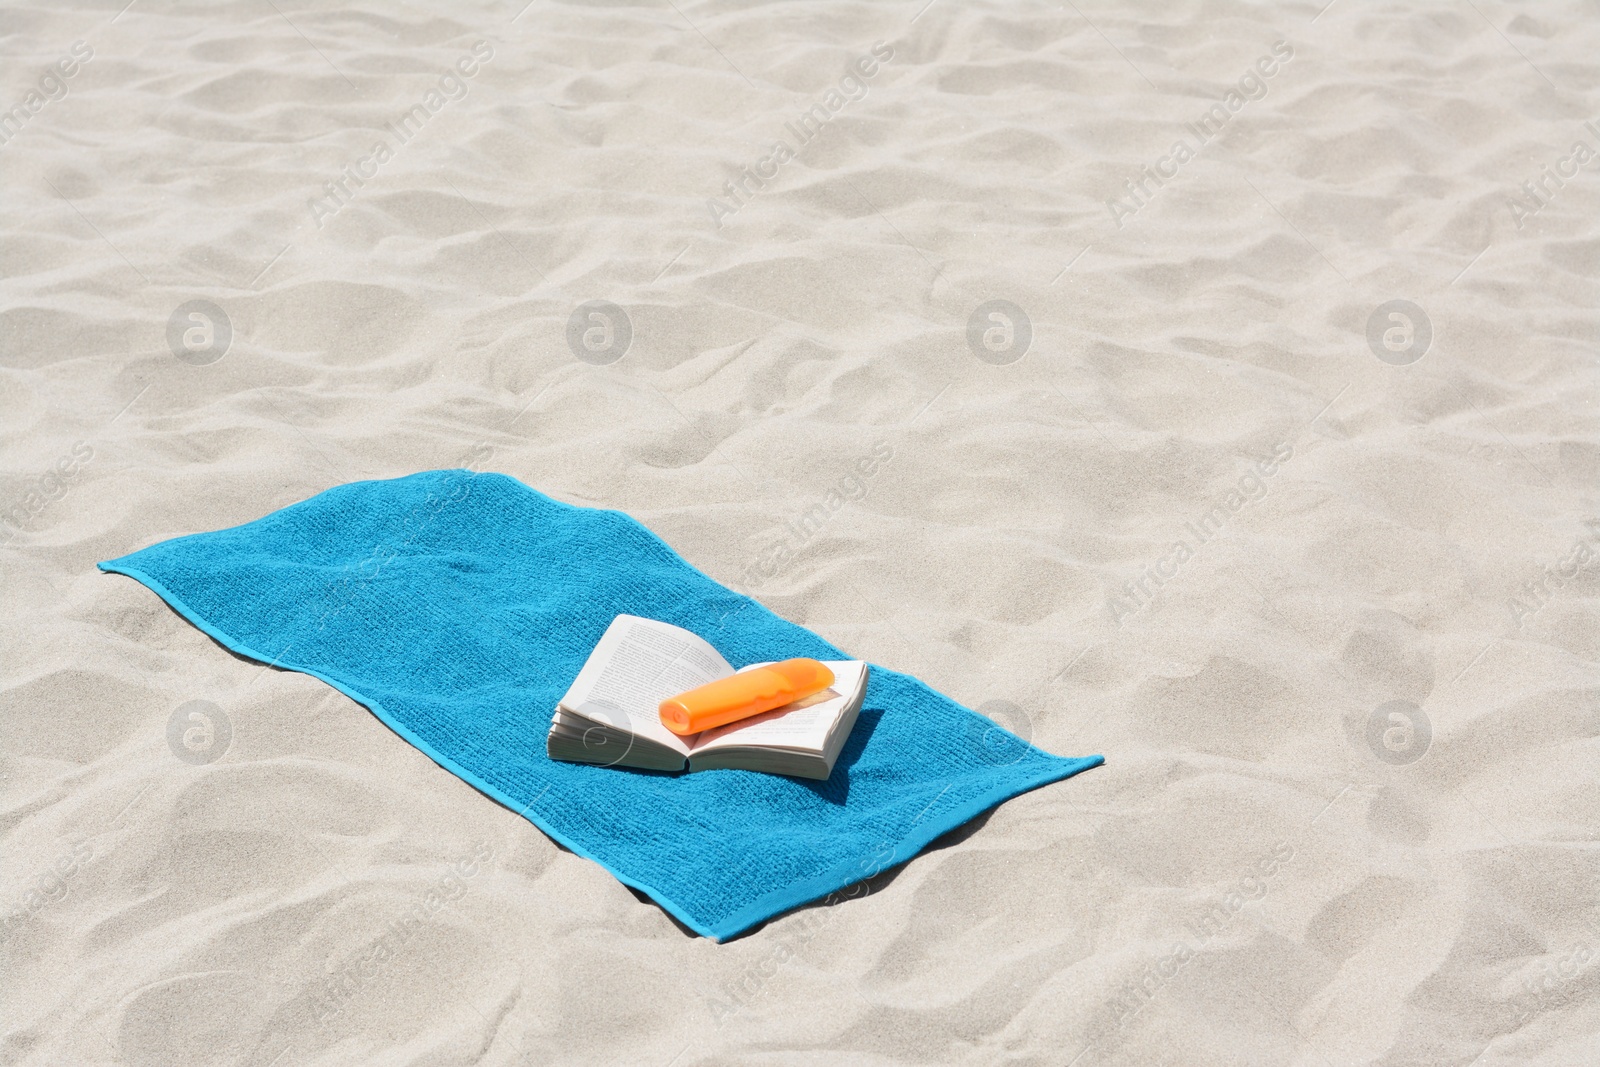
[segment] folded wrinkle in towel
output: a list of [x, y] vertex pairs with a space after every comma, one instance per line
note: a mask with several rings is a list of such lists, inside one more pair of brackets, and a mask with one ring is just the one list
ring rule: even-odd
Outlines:
[[554, 761], [545, 752], [552, 714], [602, 634], [619, 614], [637, 615], [685, 628], [709, 642], [735, 667], [799, 657], [831, 661], [853, 657], [702, 574], [637, 521], [617, 511], [567, 506], [505, 475], [447, 470], [339, 486], [239, 527], [180, 537], [99, 565], [139, 580], [224, 647], [255, 660], [315, 676], [350, 696], [437, 763], [642, 892], [695, 932], [721, 940], [906, 860], [944, 833], [1012, 797], [1100, 764], [1102, 757], [1062, 758], [1037, 749], [909, 676], [873, 664], [857, 723], [829, 778], [815, 781], [740, 770], [664, 774]]

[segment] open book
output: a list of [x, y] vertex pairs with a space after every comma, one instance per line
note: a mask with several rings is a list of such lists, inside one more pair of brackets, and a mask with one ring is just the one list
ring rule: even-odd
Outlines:
[[722, 769], [740, 769], [826, 780], [856, 720], [866, 688], [867, 665], [859, 661], [824, 661], [836, 677], [831, 688], [778, 709], [694, 735], [678, 736], [659, 721], [659, 702], [736, 672], [709, 643], [683, 628], [635, 616], [619, 615], [610, 625], [556, 709], [547, 739], [547, 752], [552, 759], [666, 771]]

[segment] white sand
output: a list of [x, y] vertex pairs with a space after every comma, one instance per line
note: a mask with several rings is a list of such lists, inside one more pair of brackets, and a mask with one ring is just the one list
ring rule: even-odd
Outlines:
[[[1319, 5], [1177, 4], [1140, 22], [1108, 6], [820, 3], [601, 7], [514, 2], [476, 11], [233, 3], [189, 13], [117, 0], [96, 9], [8, 8], [2, 105], [39, 103], [1, 151], [4, 505], [20, 526], [4, 549], [4, 941], [0, 951], [0, 1063], [55, 1064], [1449, 1064], [1600, 1063], [1596, 573], [1600, 163], [1567, 163], [1574, 141], [1600, 146], [1600, 23], [1580, 5]], [[169, 536], [235, 525], [343, 482], [459, 465], [506, 472], [564, 500], [628, 510], [706, 571], [853, 651], [993, 712], [1052, 752], [1107, 754], [1106, 767], [1020, 798], [846, 904], [789, 915], [727, 946], [686, 935], [663, 912], [461, 783], [321, 682], [232, 658], [135, 583], [92, 566]], [[771, 160], [771, 143], [882, 40], [894, 51], [796, 159]], [[968, 349], [967, 318], [992, 298], [1025, 308], [1034, 336], [1021, 361], [995, 366]], [[1380, 362], [1364, 335], [1375, 308], [1397, 298], [1423, 307], [1433, 339], [1418, 363]], [[625, 307], [632, 347], [609, 367], [573, 358], [566, 321], [588, 299]], [[168, 318], [191, 299], [221, 307], [233, 334], [220, 361], [192, 366], [168, 348]], [[385, 130], [481, 40], [493, 50], [407, 144]], [[1260, 60], [1274, 71], [1192, 160], [1167, 153]], [[213, 703], [232, 726], [226, 749], [183, 711], [197, 763], [176, 757], [168, 721], [194, 700]], [[373, 175], [342, 200], [307, 206], [349, 164]], [[1148, 164], [1174, 175], [1137, 205], [1122, 185]], [[776, 174], [737, 204], [722, 188], [752, 164]], [[81, 39], [94, 54], [59, 83], [44, 75]], [[1408, 700], [1432, 726], [1427, 751], [1404, 711], [1375, 711]], [[1220, 504], [1205, 544], [1184, 526]], [[846, 479], [879, 441], [890, 459]], [[1565, 168], [1535, 201], [1519, 185]]]

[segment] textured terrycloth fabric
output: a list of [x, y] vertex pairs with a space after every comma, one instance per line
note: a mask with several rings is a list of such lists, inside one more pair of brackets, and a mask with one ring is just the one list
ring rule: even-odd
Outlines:
[[619, 512], [566, 506], [504, 475], [454, 470], [342, 485], [237, 528], [176, 538], [99, 566], [142, 581], [199, 628], [238, 654], [318, 677], [359, 702], [434, 761], [651, 897], [693, 930], [720, 940], [912, 856], [933, 839], [1010, 797], [1098, 765], [1101, 757], [1066, 759], [1041, 752], [908, 676], [874, 666], [860, 719], [829, 781], [818, 782], [740, 771], [661, 774], [556, 762], [546, 756], [545, 740], [553, 709], [607, 626], [619, 612], [651, 617], [689, 629], [712, 643], [734, 665], [793, 657], [851, 658], [825, 641], [699, 573], [637, 521]]

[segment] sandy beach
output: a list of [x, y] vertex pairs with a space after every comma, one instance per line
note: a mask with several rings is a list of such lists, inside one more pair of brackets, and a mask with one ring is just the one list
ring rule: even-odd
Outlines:
[[[1414, 3], [1085, 5], [819, 0], [763, 5], [158, 3], [1, 8], [0, 538], [5, 596], [0, 621], [0, 1064], [37, 1065], [1099, 1065], [1586, 1065], [1600, 1062], [1600, 26], [1593, 4]], [[457, 779], [327, 684], [229, 654], [138, 583], [94, 566], [173, 536], [234, 526], [343, 483], [456, 466], [508, 474], [560, 500], [633, 514], [701, 570], [863, 659], [911, 674], [1054, 754], [1105, 754], [1105, 766], [1006, 802], [840, 904], [800, 909], [724, 945], [692, 935], [659, 907]]]

